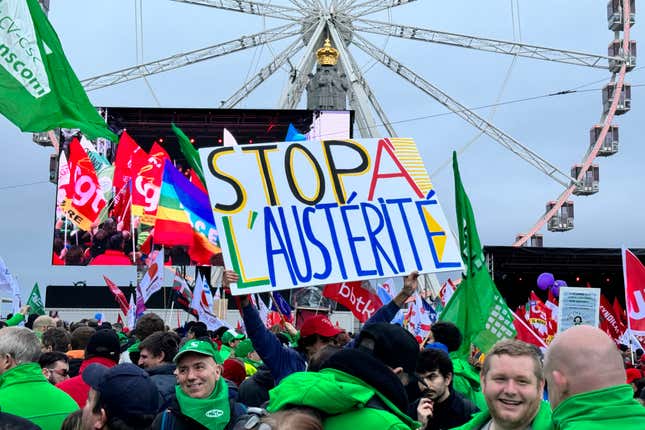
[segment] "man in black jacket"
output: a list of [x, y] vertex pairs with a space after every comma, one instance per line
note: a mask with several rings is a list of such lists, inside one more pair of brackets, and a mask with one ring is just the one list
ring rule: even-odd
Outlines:
[[479, 411], [477, 407], [459, 393], [452, 389], [453, 367], [450, 357], [443, 350], [431, 348], [421, 352], [417, 362], [417, 379], [423, 392], [422, 396], [416, 404], [417, 419], [424, 424], [424, 430], [442, 430], [457, 427], [469, 421], [472, 414]]
[[140, 342], [139, 349], [140, 353], [138, 365], [146, 370], [157, 387], [161, 396], [161, 407], [164, 408], [169, 405], [175, 395], [176, 378], [175, 373], [176, 366], [172, 359], [177, 353], [180, 340], [178, 336], [173, 332], [166, 332], [160, 331], [152, 334]]

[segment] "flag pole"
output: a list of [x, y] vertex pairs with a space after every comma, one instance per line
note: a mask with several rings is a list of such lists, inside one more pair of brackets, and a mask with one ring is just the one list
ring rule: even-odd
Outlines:
[[[131, 177], [129, 181], [130, 193], [129, 199], [130, 209], [130, 226], [132, 241], [132, 256], [133, 264], [136, 264], [136, 242], [134, 228], [134, 221], [132, 205], [132, 180]], [[127, 203], [126, 205], [126, 211], [127, 209]]]
[[630, 321], [629, 314], [629, 305], [627, 295], [627, 277], [626, 260], [626, 256], [627, 248], [623, 245], [621, 248], [621, 254], [623, 270], [624, 286], [626, 307], [627, 317], [627, 330], [629, 334], [629, 345], [632, 365], [634, 365], [635, 360], [634, 359], [634, 352], [632, 347], [633, 343], [632, 338], [633, 334], [632, 334]]

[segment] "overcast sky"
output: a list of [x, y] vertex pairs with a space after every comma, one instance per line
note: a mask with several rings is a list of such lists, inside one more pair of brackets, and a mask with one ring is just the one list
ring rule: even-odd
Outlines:
[[[532, 60], [392, 38], [368, 36], [377, 46], [470, 108], [541, 96], [564, 90], [579, 89], [575, 94], [535, 99], [476, 111], [565, 171], [583, 158], [589, 144], [588, 129], [601, 118], [601, 90], [610, 76], [608, 71]], [[50, 19], [61, 40], [68, 58], [80, 79], [135, 65], [138, 46], [148, 61], [218, 43], [280, 25], [282, 21], [160, 0], [143, 0], [143, 42], [138, 45], [135, 6], [139, 1], [51, 0]], [[39, 147], [4, 118], [0, 116], [0, 199], [1, 203], [0, 254], [27, 294], [33, 285], [66, 284], [81, 280], [102, 286], [102, 273], [125, 285], [134, 277], [134, 269], [50, 267], [55, 186], [47, 182], [50, 148]], [[452, 32], [530, 43], [605, 55], [614, 34], [607, 29], [605, 3], [597, 0], [557, 1], [500, 0], [435, 2], [421, 0], [369, 18]], [[620, 152], [612, 157], [600, 159], [600, 193], [587, 197], [575, 197], [575, 230], [565, 233], [543, 232], [545, 246], [602, 247], [645, 247], [645, 187], [644, 92], [641, 86], [632, 88], [633, 110], [614, 121], [620, 125]], [[563, 187], [483, 135], [460, 156], [461, 175], [475, 210], [481, 241], [488, 245], [511, 245], [516, 233], [528, 230], [544, 211], [546, 201], [556, 199]], [[399, 136], [416, 138], [448, 219], [455, 225], [452, 169], [436, 170], [448, 160], [453, 149], [462, 148], [480, 133], [396, 75], [350, 47]], [[157, 99], [162, 107], [217, 107], [293, 39], [253, 49], [148, 78], [150, 89], [142, 79], [88, 93], [94, 105], [156, 107]], [[275, 108], [287, 77], [286, 69], [277, 73], [237, 107], [246, 108]], [[628, 75], [629, 83], [645, 84], [643, 69], [638, 68]], [[631, 39], [641, 40], [638, 17]], [[511, 4], [520, 17], [513, 18]]]

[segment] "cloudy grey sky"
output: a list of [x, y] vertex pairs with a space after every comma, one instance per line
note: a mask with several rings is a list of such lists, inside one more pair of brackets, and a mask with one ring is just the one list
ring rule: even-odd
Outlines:
[[[476, 111], [565, 171], [581, 160], [589, 144], [588, 129], [601, 118], [601, 89], [610, 76], [607, 71], [511, 57], [385, 37], [368, 37], [371, 41], [470, 108], [545, 95], [563, 90], [578, 89], [574, 94], [506, 104]], [[279, 21], [162, 0], [128, 1], [52, 0], [50, 15], [70, 62], [81, 79], [137, 64], [137, 46], [146, 61], [219, 43], [283, 24]], [[0, 231], [0, 255], [20, 282], [25, 296], [34, 284], [66, 284], [80, 280], [102, 285], [102, 273], [123, 284], [134, 278], [133, 269], [110, 269], [51, 267], [50, 262], [55, 187], [47, 181], [50, 150], [31, 143], [31, 134], [22, 133], [5, 119], [0, 117], [0, 200], [2, 204]], [[607, 29], [605, 2], [596, 0], [558, 1], [498, 0], [441, 2], [421, 0], [369, 18], [459, 33], [510, 40], [606, 55], [607, 46], [614, 34]], [[620, 125], [620, 153], [600, 160], [600, 194], [575, 198], [575, 229], [567, 233], [544, 233], [545, 246], [618, 247], [645, 247], [645, 168], [644, 114], [645, 90], [634, 87], [632, 111], [614, 121]], [[516, 233], [528, 230], [544, 211], [546, 201], [557, 198], [562, 187], [487, 137], [480, 137], [459, 157], [462, 177], [474, 207], [483, 244], [510, 245]], [[463, 147], [480, 133], [399, 77], [350, 47], [399, 135], [416, 138], [447, 216], [454, 227], [453, 179], [450, 167], [436, 172], [449, 158], [452, 150]], [[217, 107], [293, 39], [253, 49], [148, 78], [150, 89], [142, 79], [89, 93], [94, 105], [125, 106], [152, 106], [175, 107]], [[288, 74], [283, 70], [267, 81], [238, 107], [246, 108], [275, 108]], [[142, 4], [143, 42], [138, 45], [135, 5]], [[627, 76], [630, 83], [645, 84], [645, 74], [640, 67]], [[638, 16], [631, 38], [639, 41], [642, 25]]]

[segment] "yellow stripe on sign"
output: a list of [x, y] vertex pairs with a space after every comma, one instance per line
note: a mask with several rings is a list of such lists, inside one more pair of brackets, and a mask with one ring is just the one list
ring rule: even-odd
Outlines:
[[[446, 234], [442, 235], [433, 236], [432, 238], [435, 248], [437, 251], [438, 260], [442, 262], [446, 242], [447, 238]], [[427, 227], [430, 232], [446, 232], [441, 226], [431, 215], [424, 206], [423, 211]]]
[[432, 188], [432, 184], [422, 159], [416, 146], [413, 139], [407, 138], [389, 138], [393, 146], [398, 159], [423, 193], [427, 195]]

